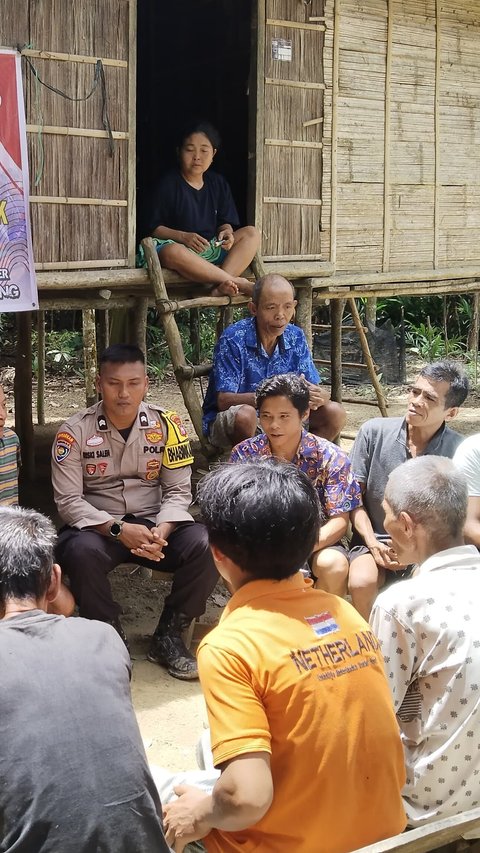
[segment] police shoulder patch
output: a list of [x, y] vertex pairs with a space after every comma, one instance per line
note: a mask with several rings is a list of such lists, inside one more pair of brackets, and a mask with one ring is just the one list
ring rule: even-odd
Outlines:
[[161, 416], [167, 428], [167, 434], [162, 462], [167, 469], [174, 469], [184, 467], [191, 465], [194, 461], [189, 440], [188, 435], [182, 422], [177, 413], [173, 411], [161, 412]]

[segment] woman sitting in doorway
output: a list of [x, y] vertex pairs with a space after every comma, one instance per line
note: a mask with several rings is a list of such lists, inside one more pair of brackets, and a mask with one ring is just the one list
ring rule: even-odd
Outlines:
[[303, 426], [309, 411], [309, 388], [304, 378], [291, 373], [269, 377], [259, 385], [256, 392], [256, 408], [263, 433], [242, 442], [233, 448], [229, 462], [248, 462], [255, 458], [272, 456], [296, 466], [314, 483], [318, 493], [323, 517], [319, 537], [309, 563], [317, 587], [341, 596], [345, 595], [348, 570], [348, 550], [341, 542], [347, 531], [350, 512], [362, 505], [361, 490], [353, 474], [347, 454], [332, 443], [305, 430]]
[[259, 232], [253, 226], [239, 227], [239, 218], [229, 185], [223, 177], [210, 169], [220, 143], [219, 135], [213, 126], [204, 120], [193, 124], [183, 133], [178, 151], [179, 168], [166, 174], [158, 187], [155, 210], [152, 222], [156, 224], [151, 234], [156, 240], [162, 266], [175, 271], [188, 280], [213, 285], [212, 295], [252, 294], [253, 285], [241, 275], [253, 259], [260, 242]]

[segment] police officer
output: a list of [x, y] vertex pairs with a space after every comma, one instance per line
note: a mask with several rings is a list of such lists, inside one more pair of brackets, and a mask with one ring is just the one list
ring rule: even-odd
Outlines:
[[191, 501], [191, 465], [193, 459], [187, 434], [177, 414], [143, 402], [148, 385], [143, 352], [136, 346], [118, 344], [108, 347], [101, 356], [97, 385], [102, 401], [67, 420], [57, 433], [52, 453], [52, 481], [57, 508], [64, 525], [59, 534], [56, 557], [68, 577], [81, 616], [111, 623], [127, 642], [119, 619], [120, 607], [113, 599], [107, 574], [122, 562], [131, 561], [173, 573], [173, 583], [151, 643], [147, 659], [165, 666], [173, 677], [188, 680], [198, 677], [195, 659], [185, 647], [181, 633], [193, 619], [204, 612], [206, 600], [219, 579], [209, 549], [206, 531], [203, 525], [194, 523], [188, 511]]

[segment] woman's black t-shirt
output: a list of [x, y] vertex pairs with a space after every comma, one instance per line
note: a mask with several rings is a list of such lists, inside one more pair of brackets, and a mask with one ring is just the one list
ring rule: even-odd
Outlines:
[[240, 226], [238, 214], [229, 185], [225, 178], [216, 172], [207, 171], [203, 176], [204, 186], [198, 190], [189, 185], [177, 170], [172, 170], [163, 177], [156, 191], [154, 209], [151, 220], [150, 234], [158, 225], [178, 230], [197, 233], [209, 241], [217, 234], [220, 225], [229, 224], [235, 229]]

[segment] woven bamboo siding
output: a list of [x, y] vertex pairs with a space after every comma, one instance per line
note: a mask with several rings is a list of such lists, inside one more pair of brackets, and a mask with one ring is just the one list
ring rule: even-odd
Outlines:
[[[326, 27], [324, 59], [326, 89], [325, 96], [322, 215], [324, 244], [327, 238], [337, 271], [407, 270], [454, 267], [480, 261], [480, 163], [477, 150], [480, 136], [480, 3], [470, 0], [368, 0], [325, 0]], [[338, 66], [335, 70], [335, 39], [338, 45]], [[329, 233], [330, 219], [335, 223], [334, 234]], [[332, 124], [334, 130], [332, 163]]]
[[[7, 47], [27, 45], [30, 60], [43, 81], [73, 97], [80, 98], [88, 94], [93, 86], [96, 58], [104, 60], [108, 116], [112, 130], [121, 134], [114, 140], [113, 157], [102, 120], [102, 98], [100, 85], [87, 101], [70, 101], [40, 85], [23, 60], [31, 191], [31, 214], [35, 262], [41, 268], [68, 267], [70, 263], [84, 262], [88, 266], [126, 265], [133, 261], [132, 218], [135, 212], [129, 204], [129, 162], [133, 152], [129, 142], [129, 88], [132, 78], [129, 68], [129, 0], [85, 0], [81, 3], [70, 0], [0, 0], [0, 44]], [[35, 50], [44, 52], [42, 57], [35, 55]], [[65, 60], [55, 54], [72, 56]]]
[[[323, 110], [323, 22], [310, 21], [310, 17], [323, 16], [323, 0], [314, 0], [309, 4], [299, 3], [295, 0], [266, 0], [264, 87], [265, 109], [262, 200], [263, 206], [263, 254], [267, 257], [280, 255], [294, 258], [314, 255], [320, 258], [322, 253], [321, 226]], [[272, 39], [283, 39], [291, 43], [291, 61], [278, 61], [272, 57]]]

